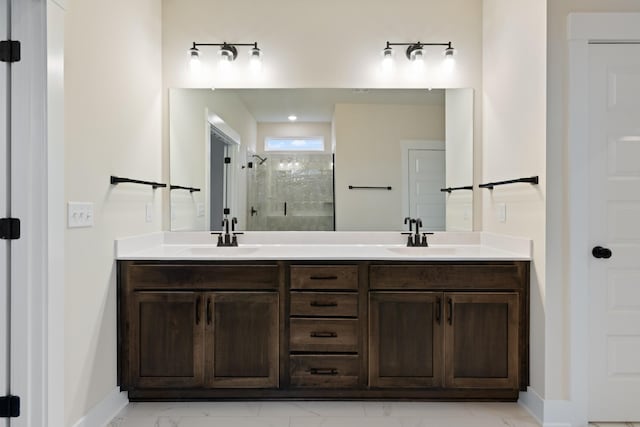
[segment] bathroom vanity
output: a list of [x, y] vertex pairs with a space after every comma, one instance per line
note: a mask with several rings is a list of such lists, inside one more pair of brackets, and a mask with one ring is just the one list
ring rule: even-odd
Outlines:
[[222, 249], [210, 245], [161, 243], [150, 249], [118, 250], [118, 329], [119, 383], [132, 400], [252, 399], [430, 399], [465, 400], [516, 400], [528, 384], [529, 326], [529, 255], [483, 245], [479, 236], [477, 245], [434, 245], [429, 248], [407, 248], [397, 244], [260, 244]]

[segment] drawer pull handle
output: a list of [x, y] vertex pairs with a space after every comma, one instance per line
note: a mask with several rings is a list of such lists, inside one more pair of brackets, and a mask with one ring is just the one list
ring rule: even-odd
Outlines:
[[338, 336], [339, 335], [335, 332], [311, 332], [310, 335], [310, 337], [315, 338], [337, 338]]
[[333, 275], [330, 276], [310, 276], [310, 280], [337, 280], [339, 276]]
[[315, 307], [337, 307], [339, 303], [335, 302], [327, 302], [311, 301], [310, 304], [310, 306]]
[[312, 368], [311, 367], [309, 371], [311, 375], [329, 375], [333, 376], [338, 375], [338, 370], [333, 368], [329, 369]]

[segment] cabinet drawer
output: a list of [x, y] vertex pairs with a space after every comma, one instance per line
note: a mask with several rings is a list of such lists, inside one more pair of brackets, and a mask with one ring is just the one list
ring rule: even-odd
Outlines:
[[308, 316], [331, 317], [358, 317], [358, 294], [327, 293], [309, 292], [291, 292], [291, 303], [290, 314], [293, 316]]
[[372, 265], [369, 270], [370, 280], [370, 289], [464, 289], [520, 289], [526, 281], [524, 276], [525, 270], [522, 264], [510, 263], [478, 264], [462, 264], [454, 265], [448, 264], [412, 265]]
[[337, 388], [354, 388], [358, 386], [359, 374], [359, 357], [356, 355], [292, 355], [290, 358], [290, 382], [292, 387]]
[[132, 265], [127, 270], [128, 282], [133, 289], [160, 289], [164, 288], [181, 289], [188, 289], [197, 288], [201, 290], [213, 289], [218, 290], [263, 290], [278, 289], [279, 277], [277, 265], [199, 265], [177, 264], [167, 265], [155, 264], [147, 265]]
[[291, 319], [290, 324], [290, 351], [335, 352], [357, 352], [358, 348], [357, 329], [358, 321], [354, 319], [335, 319], [331, 320], [321, 319]]
[[291, 266], [290, 272], [291, 274], [291, 289], [353, 289], [358, 289], [358, 267], [354, 265], [340, 265], [338, 266]]

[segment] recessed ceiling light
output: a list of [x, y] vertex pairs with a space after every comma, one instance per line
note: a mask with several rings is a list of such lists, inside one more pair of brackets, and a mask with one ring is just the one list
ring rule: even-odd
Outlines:
[[297, 120], [297, 116], [295, 115], [289, 115], [288, 118], [289, 121], [295, 121]]

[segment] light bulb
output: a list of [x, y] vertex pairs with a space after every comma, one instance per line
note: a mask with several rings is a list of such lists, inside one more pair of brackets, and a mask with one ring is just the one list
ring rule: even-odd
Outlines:
[[255, 47], [254, 47], [249, 51], [250, 59], [250, 66], [252, 70], [256, 71], [260, 71], [262, 67], [262, 52], [259, 48]]
[[449, 46], [446, 50], [445, 48], [444, 54], [445, 58], [443, 66], [445, 71], [448, 72], [452, 71], [454, 67], [455, 63], [455, 52], [454, 48], [450, 47]]
[[200, 71], [201, 64], [199, 56], [199, 51], [196, 47], [192, 47], [194, 48], [189, 49], [190, 57], [190, 68], [192, 73], [196, 73]]
[[386, 47], [383, 51], [382, 69], [386, 71], [391, 69], [393, 65], [393, 51], [391, 47]]
[[289, 115], [288, 118], [289, 121], [293, 121], [292, 122], [297, 120], [297, 116], [295, 115]]

